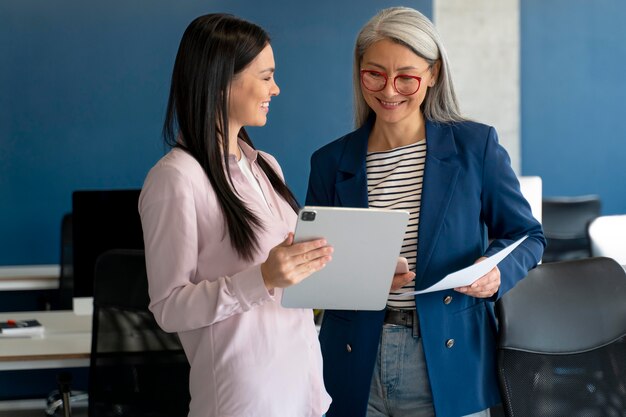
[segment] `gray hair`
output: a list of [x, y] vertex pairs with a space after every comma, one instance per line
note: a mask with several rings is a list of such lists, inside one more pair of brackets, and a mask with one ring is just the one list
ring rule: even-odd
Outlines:
[[436, 122], [452, 122], [466, 120], [461, 115], [454, 90], [446, 52], [439, 36], [431, 21], [421, 13], [414, 9], [406, 7], [392, 7], [379, 11], [361, 30], [356, 41], [354, 53], [353, 82], [355, 111], [355, 124], [357, 128], [362, 126], [373, 112], [364, 99], [361, 92], [360, 69], [362, 58], [366, 50], [373, 44], [383, 39], [387, 39], [407, 47], [430, 64], [431, 69], [438, 60], [440, 64], [438, 77], [434, 86], [429, 89], [422, 105], [422, 110], [426, 119]]

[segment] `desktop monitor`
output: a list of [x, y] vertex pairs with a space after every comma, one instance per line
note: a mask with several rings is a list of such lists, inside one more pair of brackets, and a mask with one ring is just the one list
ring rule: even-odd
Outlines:
[[100, 254], [111, 249], [144, 249], [142, 229], [138, 208], [139, 188], [138, 189], [120, 190], [75, 191], [72, 196], [73, 248], [74, 297], [92, 297], [95, 265], [97, 259]]

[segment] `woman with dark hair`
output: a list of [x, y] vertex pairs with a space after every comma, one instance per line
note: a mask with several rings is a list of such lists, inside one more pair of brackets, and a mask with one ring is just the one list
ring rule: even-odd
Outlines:
[[[490, 407], [500, 402], [497, 380], [495, 347], [496, 327], [493, 302], [515, 286], [541, 258], [545, 244], [541, 226], [533, 216], [494, 128], [465, 119], [459, 110], [445, 49], [432, 22], [418, 11], [404, 6], [381, 10], [361, 29], [355, 44], [353, 74], [356, 130], [319, 149], [312, 157], [307, 204], [326, 206], [338, 205], [408, 210], [411, 214], [400, 255], [408, 259], [411, 273], [395, 275], [385, 311], [326, 311], [320, 334], [326, 387], [334, 399], [327, 417], [433, 417], [488, 417]], [[529, 236], [497, 266], [468, 286], [416, 295], [412, 292], [430, 287], [450, 273], [491, 256], [524, 236]]]
[[150, 308], [160, 326], [167, 331], [178, 333], [191, 366], [189, 386], [191, 394], [190, 417], [257, 416], [320, 416], [327, 410], [330, 400], [322, 382], [320, 350], [311, 310], [285, 309], [280, 306], [281, 289], [300, 281], [330, 262], [332, 249], [323, 239], [294, 244], [292, 231], [297, 217], [297, 202], [284, 182], [278, 162], [270, 155], [255, 149], [243, 126], [265, 126], [271, 98], [280, 94], [274, 79], [275, 64], [268, 34], [257, 25], [227, 14], [212, 14], [195, 18], [183, 35], [175, 62], [164, 130], [165, 139], [172, 149], [149, 171], [139, 201], [144, 237], [151, 303]]

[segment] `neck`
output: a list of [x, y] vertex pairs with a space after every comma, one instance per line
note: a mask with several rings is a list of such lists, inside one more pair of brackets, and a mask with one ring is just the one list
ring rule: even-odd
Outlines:
[[235, 156], [238, 161], [241, 157], [241, 152], [238, 143], [238, 134], [242, 127], [240, 126], [229, 126], [229, 154]]
[[415, 117], [410, 120], [406, 120], [398, 123], [388, 123], [381, 120], [377, 119], [371, 132], [368, 143], [368, 151], [372, 152], [383, 151], [396, 148], [414, 143], [424, 139], [426, 134], [425, 129], [425, 123], [422, 115], [420, 113], [419, 117]]

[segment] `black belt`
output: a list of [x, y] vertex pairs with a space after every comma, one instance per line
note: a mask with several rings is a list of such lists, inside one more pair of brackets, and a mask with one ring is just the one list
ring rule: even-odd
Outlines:
[[416, 310], [402, 310], [386, 309], [385, 313], [384, 324], [400, 325], [398, 326], [413, 327], [413, 323], [417, 323], [417, 319]]

